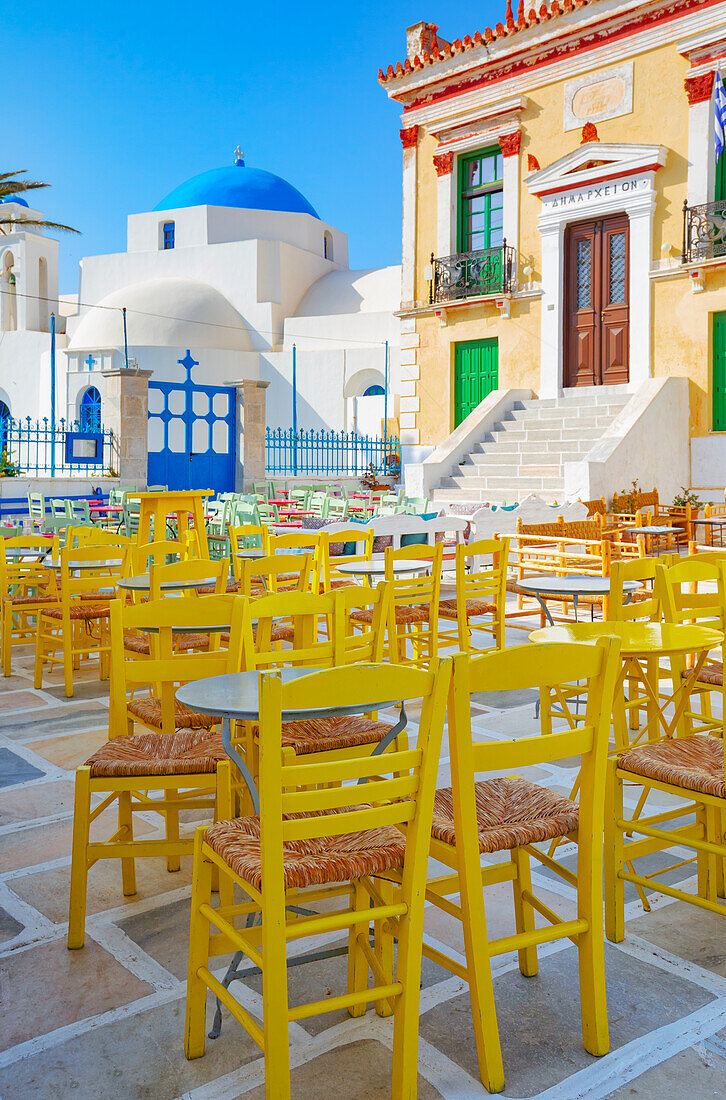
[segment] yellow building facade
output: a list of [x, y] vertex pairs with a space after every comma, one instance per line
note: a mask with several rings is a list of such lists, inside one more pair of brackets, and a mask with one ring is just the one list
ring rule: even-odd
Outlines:
[[492, 389], [526, 389], [543, 398], [557, 397], [577, 387], [618, 385], [634, 393], [650, 379], [671, 376], [688, 378], [692, 484], [704, 484], [700, 467], [717, 461], [726, 481], [726, 156], [716, 159], [714, 112], [716, 75], [726, 64], [726, 3], [709, 0], [548, 0], [536, 9], [508, 4], [501, 24], [450, 43], [440, 37], [436, 25], [421, 23], [407, 29], [407, 59], [378, 74], [385, 91], [400, 105], [403, 152], [402, 327], [404, 383], [399, 406], [402, 442], [423, 447], [440, 445]]

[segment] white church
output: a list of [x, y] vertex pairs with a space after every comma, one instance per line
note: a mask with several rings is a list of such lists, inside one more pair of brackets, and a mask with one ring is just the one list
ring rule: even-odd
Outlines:
[[[211, 450], [217, 457], [216, 488], [234, 488], [235, 383], [243, 379], [268, 381], [266, 419], [271, 428], [292, 426], [294, 344], [297, 426], [381, 435], [386, 383], [389, 420], [395, 418], [400, 378], [399, 267], [350, 271], [347, 234], [323, 221], [303, 195], [280, 176], [246, 165], [238, 148], [232, 165], [203, 172], [173, 189], [151, 211], [128, 215], [126, 251], [81, 260], [78, 295], [58, 295], [58, 241], [17, 225], [0, 238], [0, 417], [50, 418], [50, 313], [56, 315], [56, 415], [89, 427], [103, 422], [103, 370], [130, 366], [149, 371], [149, 483], [173, 484], [181, 452]], [[12, 217], [43, 217], [19, 197], [5, 199]]]

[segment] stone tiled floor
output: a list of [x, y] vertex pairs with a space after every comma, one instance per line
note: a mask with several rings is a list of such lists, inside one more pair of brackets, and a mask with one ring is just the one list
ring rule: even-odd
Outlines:
[[[33, 688], [31, 654], [19, 652], [12, 677], [0, 682], [0, 1092], [1, 1100], [176, 1100], [263, 1100], [264, 1074], [259, 1050], [226, 1013], [221, 1038], [208, 1042], [205, 1057], [190, 1063], [183, 1058], [182, 1039], [191, 861], [184, 858], [180, 873], [168, 874], [161, 859], [137, 863], [138, 894], [124, 899], [117, 865], [103, 862], [90, 871], [86, 947], [71, 953], [65, 948], [74, 767], [106, 739], [106, 687], [84, 674], [76, 700], [66, 701], [56, 673], [39, 692]], [[509, 1097], [554, 1100], [676, 1096], [726, 1097], [726, 926], [721, 918], [653, 894], [653, 911], [646, 915], [634, 893], [628, 902], [627, 940], [606, 952], [612, 1052], [602, 1060], [589, 1057], [581, 1047], [575, 949], [568, 943], [541, 948], [539, 976], [521, 978], [514, 956], [496, 959], [496, 994]], [[372, 1011], [355, 1021], [342, 1012], [312, 1019], [290, 1028], [294, 1096], [303, 1100], [382, 1100], [389, 1095], [392, 1027]], [[419, 1098], [456, 1100], [487, 1095], [478, 1080], [468, 997], [464, 984], [430, 962], [422, 972]], [[471, 705], [476, 738], [504, 737], [535, 728], [533, 698], [476, 697]], [[342, 958], [302, 965], [291, 971], [291, 1002], [339, 989], [346, 973]], [[490, 934], [498, 937], [512, 930], [510, 891], [501, 885], [487, 894]], [[426, 935], [433, 942], [462, 951], [460, 927], [438, 911], [427, 912]], [[544, 901], [572, 914], [572, 894], [549, 874], [535, 876]], [[530, 770], [532, 779], [558, 790], [570, 790], [574, 771], [567, 763]], [[259, 1004], [259, 976], [246, 978], [245, 1002]], [[693, 889], [692, 867], [671, 873], [683, 889]], [[510, 645], [527, 638], [525, 620], [507, 634]], [[444, 747], [440, 779], [448, 783], [448, 748]], [[152, 819], [139, 826], [152, 835], [158, 824]]]

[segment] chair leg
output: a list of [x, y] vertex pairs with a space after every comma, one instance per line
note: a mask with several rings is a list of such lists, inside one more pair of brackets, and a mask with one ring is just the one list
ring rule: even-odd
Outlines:
[[39, 612], [36, 622], [36, 643], [35, 654], [34, 677], [34, 687], [38, 689], [43, 687], [43, 674], [44, 640], [42, 616]]
[[263, 901], [262, 919], [263, 999], [264, 1059], [266, 1096], [272, 1100], [290, 1100], [290, 1075], [288, 1005], [288, 984], [284, 908], [278, 915], [273, 909], [268, 895], [267, 907]]
[[578, 939], [578, 956], [583, 1044], [586, 1051], [595, 1056], [604, 1056], [610, 1050], [605, 979], [603, 924], [602, 919], [602, 888], [599, 873], [596, 882], [591, 869], [586, 870], [578, 866], [578, 915], [587, 919], [588, 928]]
[[212, 864], [204, 859], [202, 850], [203, 832], [201, 828], [195, 832], [188, 968], [184, 1048], [187, 1060], [203, 1056], [205, 1049], [205, 1020], [207, 987], [198, 974], [199, 969], [208, 967], [210, 927], [209, 922], [200, 914], [200, 905], [211, 903], [211, 880]]
[[[375, 953], [383, 970], [387, 977], [389, 984], [393, 984], [395, 964], [394, 937], [392, 933], [386, 930], [385, 922], [376, 921], [374, 931]], [[392, 883], [384, 879], [379, 879], [377, 884], [380, 893], [386, 904], [392, 904], [394, 900], [394, 888]], [[382, 1017], [390, 1016], [392, 1012], [389, 1002], [384, 1000], [375, 1002], [376, 1013]]]
[[1, 634], [1, 654], [3, 673], [4, 677], [9, 677], [11, 673], [12, 626], [12, 614], [11, 605], [6, 604], [2, 612], [2, 618], [0, 626]]
[[[512, 860], [516, 868], [516, 876], [512, 882], [514, 899], [514, 905], [516, 929], [518, 933], [532, 932], [535, 928], [534, 908], [523, 897], [523, 891], [532, 892], [530, 861], [529, 855], [523, 848], [517, 848], [512, 851]], [[522, 975], [528, 977], [538, 975], [538, 960], [536, 944], [519, 950], [518, 954], [519, 968]]]
[[73, 672], [74, 662], [74, 642], [76, 633], [75, 628], [77, 624], [72, 623], [70, 636], [63, 631], [62, 645], [65, 693], [66, 697], [71, 698], [74, 694]]
[[623, 818], [623, 786], [617, 775], [617, 759], [608, 760], [606, 783], [605, 809], [604, 848], [605, 930], [608, 941], [621, 943], [624, 938], [624, 881], [621, 876], [624, 864], [624, 831], [615, 823]]
[[[169, 807], [165, 810], [166, 824], [166, 840], [169, 842], [179, 842], [179, 810], [178, 806]], [[167, 872], [179, 872], [181, 864], [179, 855], [167, 855]], [[166, 800], [178, 800], [179, 794], [178, 789], [169, 789], [166, 793]]]
[[78, 949], [84, 946], [88, 866], [88, 850], [90, 827], [90, 767], [82, 766], [76, 770], [74, 809], [68, 934], [67, 945], [69, 949]]
[[[232, 777], [230, 761], [220, 761], [217, 766], [216, 778], [215, 811], [215, 821], [224, 821], [229, 820], [233, 817], [232, 804]], [[217, 878], [217, 887], [219, 894], [219, 903], [220, 907], [230, 906], [234, 904], [234, 885], [231, 877], [219, 872]]]
[[[460, 875], [462, 918], [474, 1030], [481, 1080], [489, 1092], [501, 1092], [505, 1084], [504, 1070], [499, 1035], [490, 958], [487, 947], [488, 940], [485, 910], [478, 853], [476, 853], [468, 874]], [[460, 858], [466, 859], [468, 854], [462, 853]]]
[[[123, 838], [124, 843], [133, 842], [133, 821], [131, 791], [120, 791], [118, 801], [118, 821], [119, 829], [125, 828], [126, 832]], [[135, 859], [131, 857], [123, 857], [121, 861], [122, 867], [122, 884], [124, 897], [137, 893], [135, 869]]]
[[[348, 976], [347, 991], [350, 993], [363, 991], [367, 986], [368, 980], [368, 965], [365, 957], [358, 944], [357, 937], [361, 935], [368, 938], [370, 922], [363, 920], [350, 926], [348, 938]], [[362, 886], [359, 880], [355, 880], [350, 887], [350, 904], [352, 909], [356, 911], [370, 908], [369, 896]], [[366, 1011], [366, 1004], [349, 1005], [348, 1011], [350, 1016], [356, 1018], [364, 1015]]]

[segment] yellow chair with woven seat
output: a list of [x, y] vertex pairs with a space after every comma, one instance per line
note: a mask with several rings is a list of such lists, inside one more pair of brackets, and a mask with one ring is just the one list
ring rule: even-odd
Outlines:
[[[76, 770], [68, 944], [69, 948], [81, 948], [84, 942], [88, 869], [99, 859], [121, 859], [123, 894], [128, 896], [136, 893], [135, 858], [165, 857], [169, 871], [179, 870], [179, 856], [192, 853], [193, 839], [179, 836], [179, 810], [208, 810], [211, 818], [231, 815], [231, 768], [213, 717], [197, 715], [174, 700], [177, 684], [238, 671], [247, 605], [245, 600], [224, 601], [182, 598], [129, 606], [115, 600], [111, 610], [112, 659], [109, 740]], [[231, 640], [228, 650], [192, 655], [174, 653], [174, 630], [181, 626], [192, 631], [217, 623], [220, 615], [231, 615]], [[152, 659], [140, 661], [124, 656], [123, 633], [128, 626], [153, 635]], [[160, 814], [165, 826], [165, 838], [134, 840], [133, 813]], [[118, 803], [118, 830], [106, 841], [90, 841], [90, 826], [101, 812]], [[128, 699], [126, 694], [148, 686], [153, 681], [158, 694], [148, 700], [156, 706], [145, 718], [137, 713], [142, 700]], [[141, 721], [153, 731], [134, 735], [133, 723]], [[91, 800], [100, 795], [102, 800], [92, 809]]]
[[251, 524], [229, 525], [228, 530], [230, 545], [230, 552], [233, 575], [236, 581], [241, 581], [242, 563], [245, 550], [252, 550], [261, 549], [266, 556], [270, 553], [268, 544], [269, 530], [265, 525]]
[[[317, 573], [322, 591], [328, 592], [340, 587], [349, 586], [355, 582], [350, 575], [338, 573], [338, 565], [371, 560], [374, 537], [373, 529], [360, 526], [330, 532], [321, 528], [318, 549], [318, 566]], [[353, 553], [348, 552], [352, 544]], [[331, 549], [337, 551], [341, 552], [331, 553]]]
[[[141, 548], [142, 554], [135, 564], [142, 564], [145, 559], [149, 564], [149, 599], [155, 601], [167, 596], [178, 596], [180, 592], [193, 598], [205, 595], [220, 595], [227, 591], [226, 584], [229, 563], [228, 559], [217, 560], [189, 559], [166, 563], [167, 551], [160, 551], [158, 563], [153, 554], [147, 554], [147, 548]], [[129, 629], [124, 636], [124, 652], [147, 657], [151, 653], [149, 636]], [[175, 650], [208, 649], [210, 645], [210, 635], [195, 633], [188, 634], [177, 632], [175, 636]], [[219, 645], [219, 634], [211, 635], [213, 649]], [[179, 544], [158, 544], [161, 546]], [[207, 584], [212, 579], [212, 585]]]
[[[439, 644], [444, 643], [445, 647], [455, 646], [468, 654], [484, 652], [473, 645], [472, 636], [474, 629], [492, 635], [496, 649], [505, 648], [505, 610], [509, 539], [501, 538], [478, 540], [469, 544], [457, 543], [455, 555], [456, 594], [454, 599], [441, 600], [439, 604], [439, 617], [457, 623], [457, 630], [439, 631]], [[491, 558], [491, 567], [483, 567], [482, 558]], [[481, 621], [485, 615], [488, 621]]]
[[[454, 873], [428, 879], [426, 896], [430, 904], [461, 921], [465, 948], [465, 963], [424, 942], [423, 954], [469, 983], [474, 1031], [481, 1079], [489, 1091], [500, 1092], [505, 1085], [492, 976], [492, 958], [517, 950], [521, 974], [528, 977], [538, 973], [537, 946], [564, 938], [574, 938], [578, 951], [583, 1042], [590, 1054], [603, 1055], [609, 1050], [602, 921], [602, 878], [605, 772], [613, 695], [620, 665], [618, 639], [602, 638], [595, 646], [537, 643], [473, 657], [463, 654], [455, 657], [449, 708], [449, 741], [452, 787], [436, 791], [430, 856]], [[474, 741], [471, 735], [470, 693], [552, 688], [566, 677], [588, 681], [587, 709], [584, 724], [575, 729], [505, 741]], [[511, 772], [516, 769], [573, 757], [581, 757], [580, 805]], [[564, 920], [534, 894], [529, 864], [532, 857], [576, 892], [577, 917]], [[491, 941], [487, 936], [486, 887], [508, 881], [512, 883], [515, 933]], [[577, 844], [577, 874], [535, 846], [561, 836]], [[502, 773], [502, 778], [477, 780], [478, 773]], [[536, 912], [548, 922], [543, 928], [535, 928]]]
[[163, 541], [139, 545], [134, 544], [131, 548], [127, 562], [128, 576], [135, 576], [142, 575], [149, 572], [151, 564], [167, 564], [167, 558], [174, 558], [179, 561], [185, 556], [182, 544], [176, 541], [170, 540]]
[[[433, 545], [417, 544], [395, 549], [388, 547], [385, 552], [385, 578], [391, 592], [388, 632], [388, 652], [392, 662], [425, 665], [437, 654], [438, 633], [438, 613], [443, 553], [443, 542]], [[417, 559], [429, 563], [426, 572], [419, 575], [397, 575], [396, 564]], [[370, 623], [373, 613], [369, 608], [350, 612], [350, 621], [358, 623]], [[408, 657], [406, 647], [409, 642], [412, 647], [412, 657]]]
[[313, 564], [313, 553], [293, 553], [279, 554], [253, 559], [242, 559], [240, 575], [240, 593], [249, 597], [255, 597], [280, 592], [302, 592], [311, 590], [311, 575]]
[[35, 621], [39, 608], [59, 605], [59, 594], [54, 571], [42, 563], [47, 552], [56, 559], [59, 552], [59, 542], [57, 534], [51, 539], [39, 536], [0, 537], [0, 595], [2, 599], [0, 615], [0, 648], [4, 677], [12, 674], [12, 647], [34, 643], [37, 629]]
[[134, 544], [134, 540], [119, 532], [104, 530], [98, 526], [69, 526], [66, 532], [65, 547], [89, 547], [98, 546], [131, 548]]
[[[701, 712], [686, 711], [684, 722], [676, 729], [676, 735], [626, 747], [608, 763], [608, 806], [606, 814], [606, 935], [616, 943], [624, 938], [624, 885], [629, 881], [640, 891], [653, 890], [719, 914], [726, 914], [726, 906], [717, 900], [725, 895], [724, 870], [726, 863], [726, 784], [724, 768], [723, 703], [723, 644], [720, 661], [708, 659], [699, 670], [693, 690], [701, 700]], [[695, 624], [723, 631], [726, 614], [726, 559], [722, 555], [700, 554], [657, 569], [665, 622]], [[662, 879], [673, 868], [692, 861], [682, 859], [681, 847], [693, 851], [697, 874], [697, 896], [689, 893]], [[673, 849], [674, 863], [647, 874], [638, 873], [634, 861]], [[653, 792], [678, 799], [677, 804], [644, 817], [640, 815], [646, 798]], [[624, 786], [643, 787], [634, 812], [625, 813]], [[714, 716], [709, 695], [716, 690], [720, 694], [721, 713]], [[676, 663], [673, 677], [692, 677], [697, 666], [679, 669]]]
[[[289, 1022], [344, 1008], [355, 1018], [373, 1001], [384, 1012], [394, 1007], [392, 1100], [408, 1100], [416, 1095], [419, 1000], [425, 881], [432, 808], [450, 673], [449, 661], [432, 663], [432, 671], [377, 665], [360, 665], [322, 671], [284, 685], [275, 671], [262, 675], [260, 685], [261, 764], [260, 775], [260, 815], [223, 822], [196, 832], [184, 1050], [189, 1059], [205, 1054], [205, 1002], [208, 988], [215, 993], [264, 1052], [266, 1096], [290, 1100]], [[371, 710], [398, 697], [422, 701], [417, 747], [375, 758], [365, 754], [346, 760], [284, 767], [282, 750], [283, 710], [359, 706]], [[348, 932], [348, 991], [297, 1007], [289, 1007], [287, 947], [294, 939], [331, 932]], [[239, 949], [262, 971], [262, 1025], [211, 973], [213, 957]], [[395, 978], [369, 943], [369, 928], [380, 929], [385, 922], [396, 929], [398, 948]], [[212, 908], [212, 870], [231, 888], [237, 886], [249, 901]], [[347, 883], [348, 903], [309, 917], [288, 912], [287, 905], [299, 905], [302, 889], [306, 907], [330, 897], [338, 899]], [[390, 905], [380, 894], [376, 876], [401, 867], [402, 886], [399, 899]], [[261, 925], [235, 927], [255, 914], [261, 915]]]
[[[64, 547], [60, 551], [60, 606], [42, 608], [37, 616], [34, 687], [42, 689], [44, 669], [47, 664], [51, 670], [57, 663], [63, 666], [65, 694], [68, 698], [74, 695], [73, 667], [80, 667], [80, 661], [95, 655], [99, 660], [99, 678], [107, 678], [109, 646], [107, 627], [111, 604], [116, 597], [118, 580], [123, 574], [127, 550], [120, 547], [118, 556], [111, 553], [109, 546]], [[92, 628], [95, 623], [98, 633], [94, 634]]]

